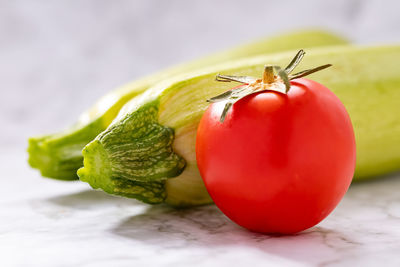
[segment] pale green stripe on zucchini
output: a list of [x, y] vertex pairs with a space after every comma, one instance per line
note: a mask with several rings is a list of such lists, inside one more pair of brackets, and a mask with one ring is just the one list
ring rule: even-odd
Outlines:
[[292, 49], [343, 44], [347, 43], [345, 40], [332, 34], [321, 31], [299, 31], [301, 32], [287, 34], [262, 40], [209, 56], [199, 60], [177, 66], [128, 84], [119, 89], [112, 92], [105, 96], [88, 111], [82, 115], [76, 125], [66, 130], [59, 133], [30, 138], [28, 148], [29, 158], [29, 162], [32, 167], [39, 169], [43, 176], [59, 179], [68, 180], [72, 180], [77, 179], [76, 171], [83, 163], [81, 152], [84, 146], [91, 141], [100, 133], [106, 129], [118, 113], [120, 109], [127, 101], [140, 94], [157, 82], [170, 77], [174, 75], [233, 59], [241, 58], [254, 55], [278, 52]]
[[[139, 142], [142, 140], [136, 137], [137, 125], [141, 119], [137, 114], [145, 107], [150, 105], [158, 112], [156, 120], [151, 122], [167, 129], [174, 129], [174, 142], [162, 151], [170, 151], [170, 155], [176, 160], [176, 164], [171, 164], [172, 168], [168, 168], [159, 173], [158, 181], [165, 184], [164, 198], [157, 203], [166, 202], [175, 206], [187, 206], [205, 204], [211, 202], [197, 169], [195, 155], [195, 141], [197, 125], [208, 104], [205, 100], [221, 93], [235, 85], [231, 83], [215, 83], [215, 74], [220, 74], [259, 76], [262, 72], [264, 64], [269, 64], [286, 66], [296, 52], [294, 51], [277, 55], [263, 56], [236, 61], [208, 68], [196, 73], [183, 75], [157, 84], [125, 105], [112, 125], [84, 149], [85, 165], [77, 172], [82, 181], [86, 181], [94, 188], [106, 188], [108, 193], [130, 197], [128, 189], [122, 192], [125, 180], [129, 185], [140, 181], [141, 185], [147, 181], [154, 182], [149, 176], [132, 177], [127, 173], [114, 172], [114, 164], [125, 165], [130, 172], [136, 167], [130, 166], [129, 157], [114, 158], [108, 153], [97, 160], [98, 156], [94, 151], [101, 148], [107, 151], [136, 154], [136, 148], [126, 152], [127, 144]], [[357, 147], [356, 180], [389, 172], [400, 169], [400, 119], [398, 115], [400, 110], [400, 69], [398, 65], [400, 58], [400, 46], [388, 46], [386, 47], [338, 47], [307, 49], [307, 54], [298, 68], [299, 71], [328, 63], [334, 64], [331, 68], [325, 71], [312, 74], [310, 78], [323, 84], [329, 88], [341, 99], [348, 111], [354, 125]], [[110, 149], [108, 142], [101, 141], [114, 130], [116, 134], [112, 138], [118, 140], [123, 136], [124, 141]], [[183, 158], [186, 163], [179, 176], [172, 178], [171, 171], [179, 173], [176, 168]], [[139, 198], [146, 202], [152, 202], [143, 195]], [[98, 168], [107, 168], [102, 172], [92, 172]], [[114, 186], [113, 180], [118, 180], [118, 186]], [[160, 142], [155, 140], [154, 145], [158, 146]], [[142, 155], [143, 161], [148, 159]]]

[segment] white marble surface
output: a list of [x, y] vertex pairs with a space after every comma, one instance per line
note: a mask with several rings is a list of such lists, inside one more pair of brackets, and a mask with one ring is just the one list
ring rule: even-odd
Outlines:
[[46, 1], [42, 0], [0, 0], [0, 167], [0, 266], [229, 266], [400, 266], [400, 175], [354, 185], [334, 212], [318, 226], [299, 235], [286, 237], [270, 237], [249, 232], [234, 225], [212, 205], [189, 210], [174, 210], [164, 206], [153, 207], [131, 200], [113, 197], [90, 190], [86, 184], [60, 182], [42, 178], [27, 166], [25, 150], [27, 136], [60, 129], [73, 122], [79, 113], [112, 88], [140, 76], [170, 65], [260, 37], [283, 31], [307, 27], [323, 27], [337, 32], [357, 43], [391, 43], [400, 41], [399, 1], [363, 0], [333, 0], [276, 1], [258, 0], [235, 1], [225, 0], [164, 1], [148, 0], [120, 0], [116, 1], [94, 0], [77, 1], [71, 0]]
[[354, 184], [336, 210], [317, 226], [298, 235], [273, 237], [250, 232], [239, 227], [230, 221], [213, 205], [187, 210], [175, 210], [163, 205], [159, 206], [150, 206], [131, 200], [109, 196], [104, 193], [90, 190], [85, 184], [60, 182], [40, 178], [38, 174], [26, 166], [23, 152], [6, 151], [1, 155], [3, 185], [0, 189], [0, 244], [1, 266], [178, 266], [400, 266], [400, 175], [392, 175], [379, 180]]

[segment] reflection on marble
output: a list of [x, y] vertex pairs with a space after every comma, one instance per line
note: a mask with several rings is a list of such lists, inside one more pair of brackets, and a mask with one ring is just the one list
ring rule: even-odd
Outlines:
[[237, 226], [228, 219], [213, 205], [177, 210], [164, 205], [151, 206], [132, 200], [110, 196], [100, 192], [91, 190], [83, 183], [68, 183], [39, 178], [38, 174], [27, 168], [16, 168], [12, 166], [24, 166], [19, 153], [9, 153], [7, 159], [0, 158], [2, 162], [10, 162], [5, 167], [5, 173], [14, 176], [0, 190], [0, 249], [4, 266], [227, 266], [375, 266], [399, 266], [400, 238], [400, 174], [392, 175], [379, 180], [371, 181], [354, 184], [336, 210], [325, 220], [317, 226], [302, 233], [291, 236], [269, 236], [250, 232]]

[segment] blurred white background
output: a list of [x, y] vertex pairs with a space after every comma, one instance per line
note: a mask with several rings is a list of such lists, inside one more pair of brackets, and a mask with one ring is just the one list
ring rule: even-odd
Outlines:
[[324, 1], [317, 0], [287, 1], [250, 0], [244, 1], [221, 0], [169, 1], [144, 0], [140, 1], [118, 0], [114, 1], [98, 0], [78, 1], [12, 0], [0, 0], [0, 80], [1, 84], [0, 109], [0, 144], [2, 148], [25, 149], [27, 136], [59, 130], [73, 123], [78, 115], [93, 104], [98, 98], [115, 87], [168, 66], [258, 38], [296, 29], [317, 27], [339, 33], [356, 43], [369, 44], [400, 42], [400, 30], [399, 1], [363, 0], [346, 0]]

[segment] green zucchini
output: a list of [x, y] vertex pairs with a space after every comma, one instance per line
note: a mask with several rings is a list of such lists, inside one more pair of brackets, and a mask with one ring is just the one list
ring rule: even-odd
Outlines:
[[90, 110], [83, 114], [75, 125], [64, 131], [54, 134], [30, 138], [28, 149], [29, 157], [28, 161], [31, 166], [40, 170], [42, 175], [48, 177], [65, 180], [73, 180], [78, 178], [76, 174], [77, 169], [82, 166], [83, 161], [81, 152], [84, 146], [92, 140], [100, 133], [105, 130], [118, 113], [121, 107], [128, 101], [144, 91], [152, 85], [159, 81], [177, 74], [198, 68], [226, 61], [230, 59], [236, 59], [248, 56], [267, 53], [272, 53], [292, 49], [342, 44], [348, 43], [341, 38], [325, 32], [319, 31], [305, 31], [303, 32], [293, 33], [262, 40], [214, 55], [186, 64], [181, 65], [131, 83], [126, 85], [119, 89], [114, 91], [100, 99]]
[[[165, 202], [178, 207], [203, 204], [211, 202], [196, 166], [195, 151], [196, 130], [200, 119], [208, 104], [206, 100], [231, 88], [233, 84], [215, 82], [216, 74], [242, 75], [259, 77], [265, 64], [286, 66], [296, 52], [287, 53], [255, 57], [242, 60], [229, 62], [191, 74], [187, 74], [159, 83], [126, 104], [112, 124], [83, 149], [84, 167], [78, 170], [78, 174], [81, 180], [87, 182], [94, 188], [99, 188], [111, 194], [133, 197], [152, 204]], [[348, 111], [354, 125], [357, 145], [357, 162], [355, 178], [361, 179], [390, 172], [400, 168], [400, 77], [400, 46], [388, 46], [386, 47], [335, 47], [310, 49], [297, 70], [307, 69], [328, 63], [334, 64], [329, 70], [312, 74], [311, 79], [320, 82], [329, 88], [341, 99]]]

